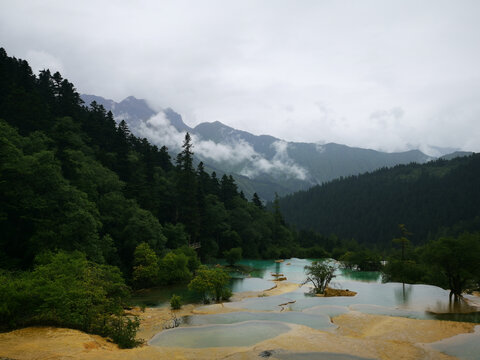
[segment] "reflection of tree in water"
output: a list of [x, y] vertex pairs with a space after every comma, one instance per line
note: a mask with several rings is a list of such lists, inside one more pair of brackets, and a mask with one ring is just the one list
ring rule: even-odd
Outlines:
[[472, 313], [477, 312], [477, 309], [469, 304], [463, 297], [454, 296], [450, 296], [448, 303], [438, 301], [435, 307], [428, 310], [428, 312], [435, 314], [443, 314], [452, 313], [450, 314]]
[[411, 295], [413, 288], [413, 286], [409, 284], [402, 283], [402, 287], [394, 290], [395, 297], [398, 303], [402, 304], [403, 305], [408, 305], [409, 301], [410, 301]]
[[380, 272], [368, 271], [360, 271], [345, 269], [340, 269], [341, 273], [341, 276], [345, 278], [345, 279], [349, 279], [357, 281], [368, 282], [377, 282], [380, 280], [381, 274]]
[[280, 273], [281, 263], [277, 262], [275, 262], [275, 273], [278, 273], [276, 274]]

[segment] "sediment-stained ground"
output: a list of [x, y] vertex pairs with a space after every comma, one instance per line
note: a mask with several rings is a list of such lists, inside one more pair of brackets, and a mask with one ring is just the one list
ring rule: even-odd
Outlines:
[[[323, 352], [347, 354], [374, 359], [454, 359], [424, 345], [460, 334], [473, 332], [475, 324], [433, 320], [420, 320], [367, 314], [352, 311], [333, 318], [333, 322], [339, 327], [334, 331], [322, 331], [299, 325], [289, 324], [291, 331], [249, 347], [234, 347], [191, 349], [183, 348], [165, 348], [146, 345], [133, 349], [123, 350], [100, 336], [90, 335], [76, 330], [46, 327], [32, 327], [0, 334], [0, 358], [4, 357], [21, 360], [66, 359], [199, 359], [260, 359], [260, 353], [268, 350], [271, 354], [270, 359], [276, 359], [275, 354], [294, 352]], [[144, 313], [137, 309], [133, 312], [141, 316], [141, 328], [137, 336], [146, 340], [162, 330], [164, 325], [170, 321], [173, 313], [167, 308], [147, 308]], [[218, 304], [213, 306], [201, 307], [188, 304], [174, 314], [178, 317], [195, 314], [239, 311], [239, 309], [230, 309]], [[298, 284], [278, 283], [277, 287], [269, 291], [237, 295], [237, 300], [243, 296], [276, 295], [297, 289]]]

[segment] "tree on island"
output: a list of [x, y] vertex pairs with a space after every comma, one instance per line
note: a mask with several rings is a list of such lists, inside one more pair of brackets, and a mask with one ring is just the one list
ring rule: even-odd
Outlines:
[[323, 294], [330, 281], [335, 277], [334, 273], [336, 269], [336, 267], [323, 262], [314, 261], [310, 266], [308, 265], [304, 268], [306, 272], [307, 277], [301, 285], [311, 282], [314, 287], [314, 292], [317, 294]]

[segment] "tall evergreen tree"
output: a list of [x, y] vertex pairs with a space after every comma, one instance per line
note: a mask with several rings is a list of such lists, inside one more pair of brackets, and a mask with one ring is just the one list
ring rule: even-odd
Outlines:
[[177, 155], [176, 163], [177, 167], [177, 180], [176, 184], [177, 190], [177, 221], [184, 223], [192, 238], [192, 242], [196, 242], [199, 228], [199, 218], [197, 194], [197, 184], [196, 173], [193, 166], [193, 147], [190, 134], [187, 132], [182, 146], [183, 150]]
[[260, 199], [257, 193], [255, 192], [253, 195], [252, 200], [253, 204], [257, 206], [258, 208], [263, 209], [263, 204]]

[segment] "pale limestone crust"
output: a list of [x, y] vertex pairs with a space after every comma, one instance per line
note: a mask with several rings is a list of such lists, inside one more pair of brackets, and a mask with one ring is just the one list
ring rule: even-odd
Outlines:
[[[232, 347], [199, 349], [167, 348], [145, 345], [135, 349], [123, 350], [99, 336], [86, 334], [76, 330], [47, 327], [33, 327], [0, 334], [0, 356], [19, 360], [68, 359], [172, 359], [258, 359], [258, 354], [267, 350], [302, 352], [327, 352], [348, 354], [377, 359], [454, 359], [423, 345], [460, 334], [473, 332], [475, 324], [433, 320], [422, 320], [366, 314], [354, 311], [333, 318], [333, 322], [338, 326], [338, 330], [326, 332], [299, 325], [289, 324], [291, 331], [249, 347]], [[201, 313], [213, 314], [240, 310], [224, 307], [221, 303], [209, 306], [186, 305], [174, 312], [167, 308], [148, 308], [143, 312], [135, 308], [132, 313], [140, 316], [141, 324], [138, 337], [147, 340], [163, 329], [163, 325], [171, 319], [173, 313], [177, 317]], [[297, 289], [299, 284], [279, 283], [277, 287], [260, 293], [266, 296], [282, 294]], [[250, 293], [244, 296], [259, 296]]]

